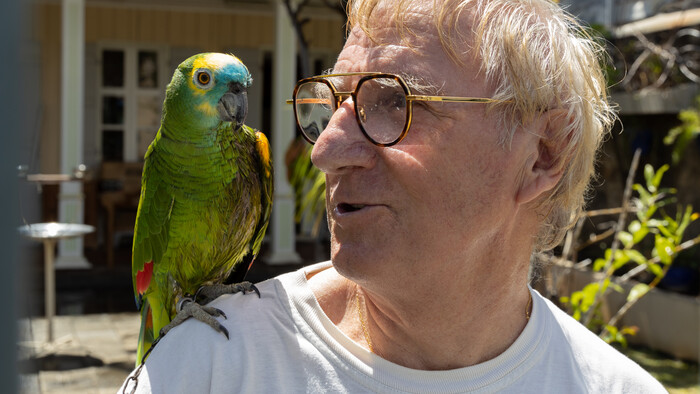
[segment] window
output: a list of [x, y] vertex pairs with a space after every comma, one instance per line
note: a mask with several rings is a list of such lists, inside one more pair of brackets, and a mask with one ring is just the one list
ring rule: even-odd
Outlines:
[[166, 62], [164, 48], [139, 48], [131, 46], [104, 46], [100, 52], [101, 71], [99, 93], [98, 138], [102, 161], [120, 161], [133, 162], [142, 160], [159, 127], [164, 92], [167, 81], [164, 66]]

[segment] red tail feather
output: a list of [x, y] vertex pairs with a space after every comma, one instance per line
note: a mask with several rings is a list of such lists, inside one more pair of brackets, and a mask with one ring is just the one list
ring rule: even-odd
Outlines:
[[151, 281], [153, 270], [153, 260], [144, 264], [144, 269], [137, 272], [136, 279], [137, 291], [140, 295], [145, 293], [149, 286]]

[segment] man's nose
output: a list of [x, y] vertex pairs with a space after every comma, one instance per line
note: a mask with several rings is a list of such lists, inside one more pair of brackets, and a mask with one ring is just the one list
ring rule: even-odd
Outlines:
[[376, 151], [377, 147], [366, 138], [357, 123], [354, 111], [354, 104], [352, 98], [347, 98], [333, 114], [328, 124], [315, 143], [311, 155], [312, 162], [322, 171], [327, 174], [339, 174], [354, 169], [371, 167], [376, 159]]

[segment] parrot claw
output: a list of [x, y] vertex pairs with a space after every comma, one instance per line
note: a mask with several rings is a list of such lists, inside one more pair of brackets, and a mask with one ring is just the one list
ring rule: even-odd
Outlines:
[[241, 292], [244, 294], [253, 293], [253, 292], [257, 294], [260, 299], [261, 295], [258, 289], [253, 283], [247, 281], [233, 284], [218, 284], [202, 286], [197, 292], [196, 297], [201, 297], [204, 305], [224, 294], [233, 294]]
[[227, 319], [227, 317], [225, 313], [221, 310], [217, 308], [213, 308], [217, 310], [218, 316], [219, 316], [223, 317], [226, 321]]
[[228, 340], [229, 338], [229, 332], [220, 322], [216, 320], [216, 317], [222, 317], [227, 320], [226, 314], [220, 309], [209, 306], [199, 304], [193, 301], [193, 299], [189, 297], [183, 297], [177, 304], [177, 310], [178, 312], [174, 319], [167, 325], [161, 329], [160, 336], [164, 336], [173, 328], [181, 324], [190, 317], [205, 323], [217, 331], [225, 335]]
[[253, 292], [257, 294], [258, 298], [262, 298], [260, 292], [256, 286], [253, 283], [245, 281], [247, 282], [243, 282], [231, 285], [232, 286], [237, 290], [233, 293], [242, 291], [245, 294], [251, 293]]

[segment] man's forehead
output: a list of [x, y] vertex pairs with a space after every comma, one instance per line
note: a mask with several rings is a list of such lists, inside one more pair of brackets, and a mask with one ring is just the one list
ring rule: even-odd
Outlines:
[[[396, 37], [391, 41], [385, 36], [381, 42], [368, 37], [361, 29], [355, 28], [342, 51], [334, 68], [328, 73], [369, 72], [376, 72], [389, 73], [401, 76], [411, 87], [418, 86], [441, 86], [449, 74], [454, 74], [455, 69], [440, 46], [439, 40], [436, 36], [432, 41], [423, 36], [419, 42], [406, 43], [405, 40], [399, 42], [400, 38]], [[338, 87], [348, 85], [353, 87], [361, 77], [342, 77], [337, 80]]]

